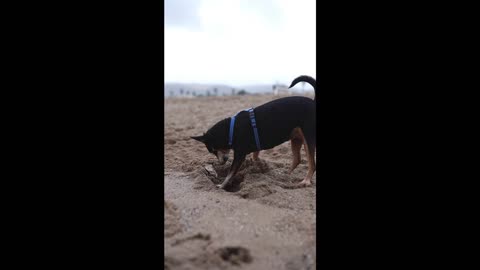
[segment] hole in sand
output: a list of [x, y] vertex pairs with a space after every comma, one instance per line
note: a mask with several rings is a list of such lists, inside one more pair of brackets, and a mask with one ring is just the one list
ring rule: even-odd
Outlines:
[[225, 247], [217, 250], [216, 253], [223, 259], [221, 260], [227, 261], [233, 264], [238, 265], [242, 263], [249, 263], [253, 261], [253, 259], [248, 249], [241, 247]]
[[[214, 170], [215, 174], [210, 173], [209, 177], [211, 181], [215, 184], [221, 184], [225, 179], [229, 172], [231, 164], [231, 161], [226, 162], [228, 163], [222, 165], [218, 164], [211, 164], [210, 168]], [[236, 192], [240, 190], [241, 190], [242, 186], [241, 184], [244, 180], [244, 174], [239, 172], [238, 172], [236, 176], [232, 179], [230, 183], [225, 189], [228, 192]]]
[[242, 183], [244, 180], [244, 175], [242, 174], [237, 174], [232, 180], [232, 181], [225, 189], [225, 191], [230, 192], [237, 192], [241, 190], [243, 186]]
[[[267, 163], [263, 160], [254, 161], [251, 159], [246, 159], [240, 168], [236, 176], [232, 179], [230, 183], [225, 189], [225, 191], [230, 192], [237, 192], [243, 189], [246, 174], [264, 174], [271, 170]], [[215, 185], [222, 183], [228, 175], [232, 162], [233, 161], [229, 161], [222, 165], [216, 163], [212, 163], [206, 166], [205, 167], [205, 174]]]

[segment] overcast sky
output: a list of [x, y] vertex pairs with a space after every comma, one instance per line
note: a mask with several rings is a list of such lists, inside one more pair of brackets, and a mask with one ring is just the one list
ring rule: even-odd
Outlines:
[[315, 77], [316, 70], [315, 63], [316, 44], [315, 37], [315, 0], [165, 0], [165, 82], [202, 83], [219, 83], [231, 85], [266, 84], [277, 82], [288, 84], [298, 75], [308, 75]]

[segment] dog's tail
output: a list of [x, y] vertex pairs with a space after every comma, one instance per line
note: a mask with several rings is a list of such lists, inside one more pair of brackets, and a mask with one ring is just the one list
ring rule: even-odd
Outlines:
[[303, 75], [300, 76], [293, 80], [289, 88], [291, 88], [297, 84], [299, 82], [306, 82], [310, 84], [314, 89], [315, 94], [314, 99], [316, 102], [316, 96], [319, 94], [318, 91], [315, 79], [309, 76]]

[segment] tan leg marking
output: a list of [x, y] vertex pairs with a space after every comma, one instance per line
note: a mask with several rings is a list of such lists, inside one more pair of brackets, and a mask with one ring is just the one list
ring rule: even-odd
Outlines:
[[293, 172], [293, 170], [297, 167], [301, 160], [301, 147], [304, 142], [304, 136], [302, 130], [299, 128], [295, 128], [292, 132], [290, 136], [291, 140], [291, 147], [292, 151], [293, 159], [291, 167], [288, 172], [289, 174]]
[[315, 164], [315, 146], [309, 147], [306, 142], [305, 145], [305, 149], [307, 154], [308, 162], [308, 171], [306, 176], [302, 182], [298, 185], [311, 186], [312, 184], [312, 178], [314, 173], [316, 169]]
[[301, 139], [292, 139], [291, 142], [291, 146], [293, 157], [292, 165], [291, 166], [288, 172], [290, 175], [296, 167], [300, 164], [301, 158], [301, 149], [303, 142]]
[[255, 151], [257, 152], [253, 152], [253, 159], [254, 161], [258, 161], [259, 160], [258, 156], [259, 158], [259, 152], [261, 151]]
[[217, 189], [218, 188], [224, 189], [226, 185], [230, 182], [232, 177], [233, 177], [234, 173], [232, 170], [227, 176], [225, 180], [220, 184], [216, 185]]

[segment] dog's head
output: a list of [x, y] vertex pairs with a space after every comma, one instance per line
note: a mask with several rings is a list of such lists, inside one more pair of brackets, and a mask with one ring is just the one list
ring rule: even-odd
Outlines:
[[228, 159], [229, 153], [231, 148], [228, 143], [229, 127], [230, 119], [226, 118], [218, 122], [205, 133], [201, 136], [195, 136], [191, 138], [204, 143], [208, 151], [216, 156], [220, 164], [225, 164]]
[[191, 138], [201, 142], [204, 143], [208, 151], [216, 156], [220, 164], [225, 164], [228, 159], [230, 150], [223, 144], [219, 143], [219, 140], [215, 139], [216, 138], [212, 136], [207, 133], [201, 136], [197, 136], [191, 137]]

